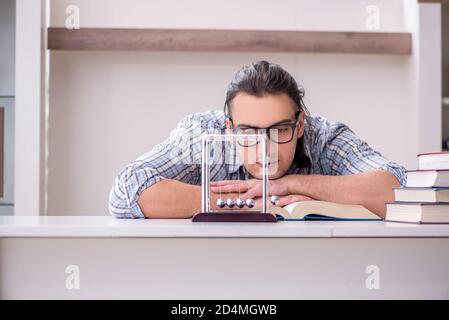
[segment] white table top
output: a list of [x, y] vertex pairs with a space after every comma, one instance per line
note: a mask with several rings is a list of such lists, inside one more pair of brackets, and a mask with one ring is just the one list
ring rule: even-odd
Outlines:
[[107, 216], [23, 216], [9, 217], [0, 217], [0, 237], [4, 238], [15, 237], [46, 237], [117, 238], [175, 238], [179, 237], [198, 238], [211, 237], [230, 238], [329, 238], [362, 237], [366, 238], [387, 237], [449, 237], [449, 224], [429, 224], [425, 225], [377, 221], [347, 221], [338, 221], [334, 222], [326, 221], [296, 221], [272, 223], [193, 223], [188, 219], [135, 219], [117, 219]]

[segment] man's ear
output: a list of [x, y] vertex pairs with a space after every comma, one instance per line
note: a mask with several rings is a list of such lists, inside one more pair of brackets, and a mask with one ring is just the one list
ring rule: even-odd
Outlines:
[[225, 122], [227, 130], [228, 129], [232, 128], [231, 127], [231, 124], [229, 116], [226, 116]]
[[304, 127], [305, 129], [304, 122], [305, 114], [303, 110], [300, 114], [299, 118], [299, 122], [297, 128], [297, 135], [298, 139], [301, 138], [304, 132]]

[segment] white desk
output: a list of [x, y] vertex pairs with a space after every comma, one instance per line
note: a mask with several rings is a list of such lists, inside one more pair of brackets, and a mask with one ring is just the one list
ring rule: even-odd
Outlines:
[[[188, 220], [121, 220], [102, 216], [98, 217], [0, 217], [0, 298], [176, 298], [187, 299], [216, 298], [231, 299], [360, 298], [449, 298], [449, 225], [423, 225], [377, 222], [279, 222], [275, 224], [193, 223]], [[67, 276], [65, 272], [67, 265], [77, 265], [80, 271], [80, 290], [68, 290], [65, 285]], [[368, 276], [365, 272], [368, 265], [378, 266], [380, 273], [380, 289], [367, 289], [365, 282]]]

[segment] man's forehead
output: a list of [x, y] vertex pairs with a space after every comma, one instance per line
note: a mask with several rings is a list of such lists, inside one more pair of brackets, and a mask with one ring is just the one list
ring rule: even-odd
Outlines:
[[296, 114], [292, 111], [289, 112], [277, 113], [272, 113], [265, 115], [259, 113], [253, 116], [252, 114], [246, 113], [238, 113], [232, 116], [232, 121], [235, 126], [249, 126], [258, 128], [262, 128], [269, 127], [273, 125], [285, 123], [291, 123], [296, 121]]
[[296, 111], [296, 107], [294, 103], [286, 94], [280, 95], [266, 95], [259, 97], [246, 94], [241, 94], [237, 95], [232, 104], [232, 119], [236, 125], [240, 123], [245, 124], [253, 124], [259, 126], [267, 126], [284, 121], [295, 120]]
[[241, 126], [257, 128], [265, 128], [270, 127], [274, 125], [277, 125], [285, 123], [291, 123], [295, 121], [296, 120], [293, 116], [288, 118], [282, 118], [277, 120], [273, 120], [269, 122], [265, 122], [247, 121], [233, 121], [235, 126]]

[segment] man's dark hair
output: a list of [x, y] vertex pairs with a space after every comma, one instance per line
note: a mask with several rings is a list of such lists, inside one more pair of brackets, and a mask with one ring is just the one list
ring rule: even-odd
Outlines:
[[266, 94], [287, 94], [297, 107], [295, 111], [304, 111], [307, 115], [309, 113], [303, 101], [304, 93], [304, 89], [298, 86], [294, 78], [278, 64], [268, 62], [263, 60], [243, 67], [236, 73], [233, 79], [230, 83], [227, 90], [226, 97], [225, 108], [228, 108], [227, 112], [230, 112], [229, 108], [230, 108], [232, 101], [238, 93], [243, 92], [254, 96], [261, 97]]
[[[254, 96], [261, 97], [267, 94], [287, 94], [294, 103], [296, 108], [295, 112], [298, 116], [302, 112], [309, 116], [309, 112], [303, 101], [304, 95], [304, 89], [298, 86], [294, 78], [278, 64], [272, 63], [262, 60], [243, 67], [237, 72], [228, 87], [226, 94], [226, 100], [224, 106], [225, 114], [230, 115], [233, 100], [239, 92], [243, 92]], [[304, 153], [304, 134], [297, 142], [297, 146], [294, 159], [293, 161], [302, 168], [306, 167], [309, 171], [311, 165], [310, 160]]]

